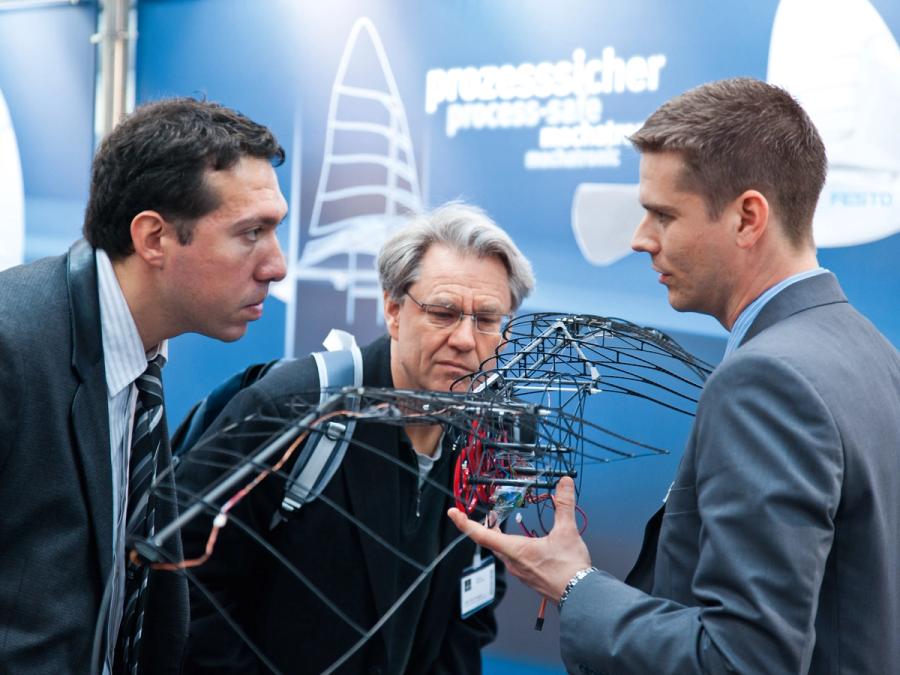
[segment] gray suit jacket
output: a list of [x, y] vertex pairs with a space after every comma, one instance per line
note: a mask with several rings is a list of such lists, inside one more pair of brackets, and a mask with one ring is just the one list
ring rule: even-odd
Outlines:
[[718, 367], [704, 388], [693, 430], [662, 514], [657, 514], [658, 537], [651, 526], [628, 586], [603, 572], [590, 575], [577, 585], [561, 611], [563, 659], [571, 673], [872, 673], [900, 673], [900, 450], [900, 355], [875, 328], [849, 305], [834, 276], [826, 273], [791, 285], [764, 307], [739, 348]]
[[[112, 494], [106, 386], [94, 250], [81, 240], [64, 256], [46, 259], [0, 273], [0, 671], [16, 673], [89, 673], [91, 668], [91, 648], [96, 620], [106, 621], [100, 604], [112, 561]], [[187, 628], [187, 590], [184, 580], [170, 573], [152, 573], [145, 624], [145, 672], [176, 672], [180, 667]], [[158, 503], [157, 512], [164, 522], [175, 514], [174, 504]]]

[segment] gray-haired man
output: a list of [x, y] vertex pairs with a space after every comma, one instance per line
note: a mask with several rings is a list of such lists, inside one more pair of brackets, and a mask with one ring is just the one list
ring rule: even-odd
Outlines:
[[[345, 619], [370, 628], [420, 573], [360, 529], [322, 499], [306, 505], [296, 516], [268, 531], [284, 490], [283, 480], [267, 480], [242, 504], [238, 514], [308, 580], [308, 586], [233, 526], [222, 530], [214, 556], [196, 571], [199, 579], [275, 667], [290, 673], [319, 673], [343, 655], [361, 637]], [[378, 262], [388, 334], [363, 349], [363, 386], [447, 391], [455, 380], [476, 369], [495, 352], [505, 318], [516, 309], [534, 285], [530, 266], [508, 236], [479, 209], [453, 202], [418, 218], [384, 244]], [[448, 496], [421, 477], [450, 486], [452, 461], [439, 426], [395, 426], [359, 423], [353, 435], [355, 444], [324, 491], [327, 501], [349, 512], [394, 548], [420, 563], [429, 563], [456, 535], [445, 515]], [[460, 610], [460, 583], [464, 569], [472, 563], [475, 546], [467, 541], [449, 553], [378, 633], [342, 666], [340, 673], [480, 673], [480, 650], [497, 632], [491, 605], [463, 619]], [[189, 672], [256, 672], [260, 662], [206, 597], [193, 588]], [[213, 426], [211, 433], [254, 412], [275, 419], [291, 418], [290, 399], [319, 389], [319, 379], [312, 357], [281, 366], [234, 398]], [[200, 447], [187, 454], [178, 474], [179, 484], [189, 489], [206, 487], [217, 473], [203, 462], [213, 457]], [[210, 529], [208, 523], [194, 523], [184, 534], [186, 555], [198, 554]], [[259, 442], [260, 436], [216, 440], [215, 446], [245, 454]], [[406, 466], [408, 470], [363, 449], [366, 445], [379, 449]], [[339, 617], [309, 586], [317, 588], [346, 618]]]

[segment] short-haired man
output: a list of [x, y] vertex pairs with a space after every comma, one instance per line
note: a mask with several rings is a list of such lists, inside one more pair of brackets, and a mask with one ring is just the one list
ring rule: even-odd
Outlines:
[[[200, 673], [258, 673], [261, 663], [220, 612], [223, 608], [276, 669], [291, 673], [320, 673], [341, 658], [361, 638], [356, 628], [371, 629], [421, 572], [395, 553], [427, 566], [457, 535], [444, 514], [452, 501], [436, 485], [450, 486], [453, 457], [438, 425], [399, 426], [359, 422], [354, 430], [353, 443], [321, 497], [270, 529], [285, 490], [284, 480], [274, 476], [264, 481], [232, 511], [243, 523], [220, 530], [213, 557], [194, 570], [199, 585], [191, 587], [192, 612], [187, 671]], [[534, 286], [530, 265], [507, 235], [477, 208], [454, 202], [419, 217], [385, 243], [377, 259], [388, 334], [362, 349], [363, 386], [443, 391], [491, 357], [500, 341], [503, 322]], [[480, 650], [497, 632], [491, 605], [462, 619], [459, 587], [465, 568], [472, 564], [475, 546], [466, 540], [452, 549], [373, 637], [337, 670], [348, 673], [479, 673], [481, 666]], [[318, 401], [319, 377], [312, 356], [278, 367], [233, 398], [198, 447], [183, 455], [177, 476], [180, 487], [197, 494], [212, 483], [229, 455], [243, 457], [267, 436], [264, 423], [244, 424], [228, 435], [215, 433], [254, 414], [264, 419], [293, 420], [297, 395], [311, 394]], [[202, 553], [210, 529], [209, 518], [195, 520], [183, 533], [187, 558]], [[249, 528], [286, 559], [281, 562], [246, 535]], [[302, 581], [288, 568], [289, 564], [306, 579]], [[205, 593], [211, 593], [219, 607], [214, 607]], [[348, 515], [365, 525], [359, 528]]]
[[848, 303], [834, 276], [818, 266], [812, 235], [813, 213], [825, 178], [826, 156], [820, 137], [804, 110], [783, 90], [753, 79], [740, 78], [703, 85], [665, 103], [632, 138], [641, 158], [640, 199], [646, 213], [633, 238], [633, 249], [649, 253], [674, 309], [711, 314], [731, 333], [724, 360], [706, 383], [689, 442], [663, 508], [650, 522], [640, 557], [625, 584], [594, 568], [573, 521], [573, 485], [569, 479], [560, 482], [556, 525], [547, 538], [527, 541], [480, 528], [451, 512], [457, 525], [501, 554], [512, 572], [560, 605], [562, 657], [571, 673], [896, 673], [900, 666], [900, 504], [900, 354]]
[[[126, 563], [126, 532], [141, 535], [170, 521], [176, 512], [170, 489], [149, 500], [144, 499], [154, 475], [171, 489], [170, 459], [159, 374], [167, 352], [167, 338], [192, 331], [230, 342], [242, 336], [249, 321], [259, 318], [269, 283], [283, 278], [286, 269], [274, 230], [287, 211], [272, 165], [283, 161], [284, 152], [268, 129], [221, 105], [189, 99], [169, 99], [140, 107], [109, 134], [96, 153], [82, 239], [65, 254], [0, 273], [0, 532], [0, 663], [4, 672], [87, 673], [101, 665], [105, 672], [179, 672], [188, 622], [187, 586], [180, 577]], [[179, 554], [179, 542], [174, 540], [168, 554]]]

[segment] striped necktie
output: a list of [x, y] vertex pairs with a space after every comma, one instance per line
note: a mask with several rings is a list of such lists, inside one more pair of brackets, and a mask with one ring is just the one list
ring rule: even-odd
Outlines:
[[[156, 478], [159, 452], [163, 439], [163, 395], [161, 377], [162, 354], [149, 361], [146, 371], [135, 381], [138, 393], [135, 410], [129, 466], [126, 527], [126, 541], [152, 537], [155, 532], [155, 501], [152, 497], [150, 488]], [[139, 672], [139, 657], [150, 569], [147, 565], [138, 566], [128, 561], [126, 550], [125, 603], [122, 622], [119, 633], [115, 672], [133, 675]]]

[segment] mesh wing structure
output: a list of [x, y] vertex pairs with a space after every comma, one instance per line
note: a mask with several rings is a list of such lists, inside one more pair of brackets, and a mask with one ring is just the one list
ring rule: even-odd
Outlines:
[[[208, 612], [217, 612], [266, 669], [281, 673], [229, 600], [216, 566], [220, 548], [242, 560], [252, 553], [308, 596], [308, 609], [335, 623], [346, 636], [346, 649], [320, 671], [328, 674], [341, 668], [376, 634], [466, 537], [458, 534], [446, 539], [426, 560], [401, 551], [379, 523], [377, 509], [359, 508], [356, 494], [343, 501], [338, 486], [330, 485], [292, 516], [348, 524], [373, 548], [403, 561], [409, 583], [383, 602], [377, 620], [365, 622], [324, 588], [317, 575], [273, 544], [280, 502], [293, 462], [302, 461], [315, 435], [339, 433], [351, 419], [357, 422], [343, 461], [368, 465], [375, 481], [383, 467], [418, 480], [418, 470], [368, 438], [360, 429], [379, 429], [386, 434], [414, 425], [441, 425], [446, 447], [452, 448], [448, 481], [425, 478], [423, 484], [474, 517], [499, 522], [518, 510], [533, 510], [543, 532], [543, 510], [552, 507], [552, 490], [563, 475], [578, 480], [586, 463], [607, 463], [668, 451], [620, 432], [596, 413], [610, 397], [625, 398], [650, 416], [659, 408], [692, 416], [710, 365], [692, 356], [664, 333], [619, 319], [585, 315], [541, 313], [517, 317], [506, 327], [502, 343], [478, 372], [456, 383], [451, 393], [358, 387], [299, 395], [217, 428], [178, 460], [181, 465], [195, 464], [191, 482], [178, 481], [176, 493], [159, 488], [150, 499], [178, 499], [180, 517], [151, 538], [131, 538], [130, 558], [163, 573], [186, 575], [194, 597], [201, 599]], [[180, 532], [186, 542], [183, 559], [172, 559], [162, 546]]]
[[482, 370], [468, 379], [470, 393], [492, 400], [533, 406], [530, 419], [486, 425], [479, 421], [460, 439], [455, 486], [458, 507], [471, 512], [477, 504], [489, 508], [501, 519], [514, 509], [535, 503], [543, 532], [547, 532], [540, 515], [560, 477], [567, 475], [577, 480], [585, 463], [605, 463], [652, 454], [667, 454], [667, 450], [625, 435], [597, 422], [597, 411], [610, 396], [630, 396], [636, 408], [658, 406], [693, 416], [702, 386], [713, 367], [688, 353], [676, 342], [658, 329], [640, 327], [626, 320], [588, 315], [541, 313], [517, 317], [507, 327], [495, 357], [482, 364]]

